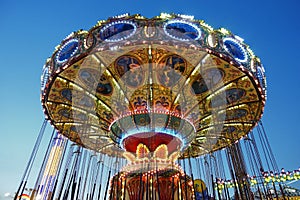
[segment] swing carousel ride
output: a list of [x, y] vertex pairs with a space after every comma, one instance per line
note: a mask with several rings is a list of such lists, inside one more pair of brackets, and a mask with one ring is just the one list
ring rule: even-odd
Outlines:
[[[265, 135], [260, 119], [262, 115], [266, 98], [266, 81], [262, 64], [249, 47], [242, 39], [224, 28], [214, 29], [201, 20], [195, 20], [192, 16], [172, 14], [165, 14], [149, 19], [142, 16], [125, 14], [100, 21], [88, 31], [80, 30], [72, 33], [64, 39], [47, 61], [43, 69], [41, 93], [41, 100], [46, 119], [40, 132], [36, 146], [38, 147], [48, 121], [55, 128], [33, 189], [30, 195], [32, 199], [79, 199], [142, 200], [158, 199], [162, 200], [229, 199], [233, 196], [237, 199], [253, 199], [258, 195], [261, 199], [276, 195], [270, 193], [270, 186], [278, 190], [277, 199], [284, 195], [282, 181], [272, 181], [271, 171], [279, 171]], [[17, 193], [16, 197], [23, 193], [34, 158], [31, 158]], [[253, 127], [257, 127], [261, 147], [268, 155], [266, 161], [262, 161], [253, 131]], [[299, 179], [299, 170], [285, 176], [286, 180]], [[264, 170], [265, 163], [270, 173]], [[37, 147], [32, 154], [36, 155]]]

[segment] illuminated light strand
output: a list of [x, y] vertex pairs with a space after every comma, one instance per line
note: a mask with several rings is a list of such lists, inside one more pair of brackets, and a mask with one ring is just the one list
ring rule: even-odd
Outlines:
[[246, 47], [248, 48], [246, 48], [251, 58], [255, 58], [255, 55], [252, 49], [251, 50], [249, 46]]
[[144, 173], [146, 174], [150, 174], [157, 173], [158, 171], [171, 169], [176, 170], [180, 172], [180, 174], [184, 175], [184, 171], [183, 171], [182, 167], [174, 162], [171, 162], [167, 160], [151, 159], [152, 160], [146, 159], [138, 161], [134, 162], [133, 162], [123, 167], [123, 168], [120, 170], [126, 174], [129, 174], [143, 169], [148, 171]]
[[226, 35], [230, 34], [230, 31], [222, 27], [222, 28], [219, 29], [220, 32]]
[[163, 144], [162, 144], [156, 148], [154, 152], [154, 155], [152, 155], [156, 158], [163, 159], [161, 160], [166, 160], [168, 157], [168, 149], [167, 145]]
[[138, 19], [145, 19], [145, 17], [138, 14], [139, 15], [135, 15], [135, 18]]
[[[300, 180], [300, 168], [298, 169], [293, 171], [289, 171], [285, 172], [283, 168], [280, 173], [266, 172], [262, 172], [262, 177], [265, 185], [272, 183], [283, 183], [289, 181], [296, 181]], [[216, 188], [214, 189], [219, 189], [217, 190], [221, 191], [226, 188], [232, 188], [237, 187], [237, 186], [242, 183], [238, 183], [236, 180], [226, 180], [219, 178], [218, 177], [216, 184]], [[259, 177], [255, 176], [249, 176], [248, 174], [248, 176], [244, 181], [242, 184], [246, 184], [248, 180], [250, 184], [252, 186], [259, 184]]]
[[[125, 189], [125, 180], [133, 174], [137, 172], [134, 171], [130, 172], [123, 171], [120, 173], [115, 173], [110, 179], [110, 186], [112, 186], [112, 183], [115, 177], [118, 176], [120, 177], [116, 180], [120, 183], [121, 181], [122, 188], [121, 190]], [[143, 181], [144, 180], [146, 180], [150, 175], [150, 179], [149, 182], [151, 183], [156, 182], [158, 181], [156, 177], [157, 176], [153, 176], [154, 174], [158, 175], [161, 172], [163, 172], [167, 170], [168, 169], [161, 169], [157, 170], [157, 169], [155, 170], [149, 170], [141, 173]], [[185, 174], [182, 170], [176, 170], [179, 172], [177, 172], [168, 178], [174, 178], [172, 179], [178, 180], [179, 185], [181, 183], [180, 179], [181, 179], [187, 176]], [[187, 182], [189, 186], [192, 186], [192, 182], [191, 180]], [[150, 184], [150, 190], [153, 189], [151, 185], [153, 184]], [[171, 169], [174, 171], [177, 169]], [[114, 189], [110, 187], [111, 189], [108, 190]]]
[[42, 71], [41, 82], [41, 90], [42, 92], [45, 88], [50, 76], [50, 67], [49, 63], [46, 63], [43, 67]]
[[228, 110], [233, 110], [237, 109], [246, 108], [244, 109], [248, 108], [248, 105], [245, 103], [237, 105], [236, 105], [232, 107], [230, 107], [224, 110], [220, 111], [221, 112], [226, 112]]
[[161, 13], [159, 17], [163, 19], [170, 18], [173, 16], [167, 13]]
[[[215, 128], [215, 126], [220, 125], [226, 124], [228, 126], [248, 126], [250, 127], [254, 125], [251, 123], [247, 123], [243, 122], [239, 123], [232, 123], [228, 122], [224, 123], [223, 121], [221, 122], [214, 122], [214, 124], [213, 125], [209, 124], [203, 127], [199, 128], [201, 131], [208, 130], [206, 131], [214, 130]], [[244, 137], [243, 135], [242, 137]]]
[[[241, 44], [240, 41], [237, 40], [232, 38], [225, 38], [224, 37], [223, 42], [225, 50], [233, 56], [235, 60], [236, 60], [242, 63], [246, 62], [248, 60], [248, 56], [245, 49], [244, 48]], [[240, 54], [241, 52], [244, 58], [242, 59], [239, 58], [234, 55], [233, 54], [231, 50], [229, 49], [228, 48], [225, 44], [227, 41], [234, 44], [236, 48], [237, 47], [240, 51]]]
[[234, 38], [241, 43], [245, 42], [244, 41], [244, 39], [237, 35], [234, 35]]
[[[147, 38], [150, 38], [154, 36], [155, 35], [155, 31], [151, 31], [153, 32], [149, 34], [148, 33], [149, 28], [151, 28], [155, 29], [155, 27], [151, 27], [145, 26], [144, 29], [144, 33]], [[150, 53], [149, 53], [150, 55], [152, 54]]]
[[115, 145], [112, 143], [110, 144], [109, 144], [103, 147], [99, 148], [98, 149], [99, 152], [106, 149], [111, 147]]
[[[214, 33], [210, 33], [208, 36], [207, 41], [208, 45], [213, 48], [217, 46], [218, 42], [217, 43], [217, 39], [215, 35], [212, 34]], [[211, 53], [211, 52], [209, 49], [210, 53]]]
[[170, 135], [180, 140], [181, 144], [182, 144], [180, 149], [183, 150], [186, 145], [187, 145], [187, 141], [181, 136], [180, 132], [176, 131], [172, 129], [160, 128], [150, 128], [142, 127], [137, 130], [133, 129], [134, 130], [127, 130], [125, 134], [124, 133], [121, 139], [120, 138], [119, 144], [123, 150], [124, 149], [125, 149], [123, 142], [125, 139], [129, 137], [140, 133], [155, 132], [164, 133], [162, 134]]
[[96, 115], [92, 113], [87, 114], [91, 117], [92, 117], [97, 120], [100, 118]]
[[136, 24], [130, 21], [124, 20], [120, 21], [116, 21], [108, 24], [103, 27], [100, 31], [102, 33], [109, 28], [115, 25], [120, 24], [128, 24], [133, 26], [133, 31], [129, 34], [123, 37], [116, 39], [111, 39], [107, 38], [103, 41], [112, 42], [117, 42], [127, 39], [135, 34], [135, 33], [137, 29], [137, 28]]
[[143, 158], [147, 157], [150, 152], [150, 151], [147, 146], [141, 143], [137, 146], [136, 155], [137, 155], [137, 159], [142, 158]]
[[136, 155], [132, 153], [128, 152], [124, 152], [123, 155], [129, 162], [130, 163], [123, 167], [122, 171], [134, 171], [142, 169], [144, 169], [146, 165], [148, 169], [165, 169], [174, 168], [174, 165], [177, 170], [181, 170], [181, 168], [175, 162], [180, 154], [176, 151], [169, 155], [167, 145], [163, 144], [159, 145], [155, 150], [153, 154], [150, 154], [150, 152], [147, 146], [141, 143], [137, 146]]
[[[208, 56], [208, 53], [201, 61], [193, 70], [191, 74], [191, 76], [194, 76], [198, 71], [199, 73], [199, 70], [203, 63], [204, 63], [203, 60], [206, 60]], [[190, 76], [186, 82], [187, 83], [189, 84], [189, 82]]]
[[[57, 53], [56, 58], [56, 62], [60, 64], [64, 63], [65, 62], [76, 54], [79, 49], [79, 40], [74, 38], [72, 39], [71, 39], [64, 44], [64, 45], [60, 47], [58, 52]], [[72, 53], [69, 56], [69, 57], [62, 60], [60, 60], [60, 58], [62, 51], [64, 51], [67, 46], [71, 44], [71, 43], [75, 43], [76, 46]]]
[[121, 115], [113, 120], [109, 126], [109, 130], [111, 130], [111, 126], [118, 121], [123, 118], [134, 115], [143, 114], [163, 114], [180, 118], [182, 120], [187, 121], [191, 126], [192, 124], [193, 129], [196, 130], [195, 126], [194, 126], [193, 122], [192, 122], [188, 119], [187, 118], [183, 118], [183, 115], [181, 115], [174, 111], [164, 110], [144, 111], [145, 110], [139, 111], [141, 110], [137, 110], [133, 111], [130, 111], [122, 113]]
[[118, 18], [116, 19], [127, 17], [129, 16], [129, 13], [125, 13], [123, 14], [114, 16], [111, 18]]
[[59, 126], [64, 125], [76, 125], [74, 126], [78, 125], [78, 126], [82, 125], [82, 123], [70, 122], [57, 122], [59, 123], [54, 123]]
[[178, 14], [178, 16], [184, 19], [193, 20], [194, 20], [194, 16], [192, 15]]
[[134, 171], [139, 171], [143, 169], [158, 170], [158, 171], [161, 170], [174, 169], [179, 171], [180, 169], [182, 172], [182, 168], [178, 165], [176, 163], [165, 160], [154, 159], [150, 160], [146, 159], [141, 159], [141, 160], [133, 162], [132, 163], [125, 166], [121, 169], [121, 171], [125, 171], [129, 173], [136, 172]]
[[184, 21], [186, 20], [175, 19], [174, 20], [170, 20], [166, 23], [165, 23], [163, 27], [165, 34], [174, 39], [176, 39], [182, 41], [189, 41], [189, 39], [180, 38], [171, 34], [167, 31], [167, 26], [172, 24], [179, 23], [184, 24], [190, 26], [195, 29], [197, 33], [197, 37], [194, 39], [190, 38], [193, 40], [197, 40], [200, 39], [201, 35], [201, 31], [199, 27], [195, 24], [190, 22]]
[[209, 95], [206, 99], [210, 100], [214, 97], [220, 94], [220, 93], [224, 93], [224, 103], [226, 100], [226, 95], [225, 93], [228, 88], [232, 88], [234, 84], [234, 82], [233, 84], [232, 82], [228, 84], [221, 88], [214, 91], [210, 94]]
[[209, 25], [203, 20], [201, 20], [200, 23], [200, 25], [206, 28], [210, 31], [213, 31], [213, 27]]

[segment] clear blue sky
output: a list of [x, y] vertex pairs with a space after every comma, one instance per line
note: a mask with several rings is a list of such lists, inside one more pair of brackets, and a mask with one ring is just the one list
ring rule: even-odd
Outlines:
[[106, 19], [111, 16], [128, 12], [132, 14], [139, 13], [150, 18], [164, 12], [172, 12], [176, 13], [194, 15], [196, 19], [202, 19], [215, 28], [224, 27], [245, 39], [245, 41], [261, 59], [266, 69], [268, 85], [268, 97], [263, 119], [264, 124], [279, 167], [283, 167], [287, 170], [293, 170], [300, 167], [300, 133], [299, 129], [300, 121], [300, 65], [298, 60], [300, 56], [299, 50], [300, 46], [300, 2], [296, 0], [287, 0], [283, 1], [265, 0], [240, 1], [236, 0], [218, 1], [182, 0], [114, 0], [102, 1], [98, 0], [86, 1], [66, 1], [62, 0], [42, 1], [28, 1], [0, 0], [0, 34], [1, 38], [0, 55], [1, 74], [0, 83], [1, 92], [0, 105], [0, 132], [1, 136], [0, 151], [0, 200], [5, 192], [14, 192], [17, 188], [29, 157], [43, 119], [43, 114], [40, 102], [40, 77], [42, 68], [46, 58], [52, 54], [54, 47], [60, 43], [63, 38], [73, 31], [80, 29], [89, 30], [99, 19]]

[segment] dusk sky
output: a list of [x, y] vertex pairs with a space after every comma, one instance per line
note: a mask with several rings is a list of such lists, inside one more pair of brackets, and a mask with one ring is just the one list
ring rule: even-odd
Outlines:
[[[298, 61], [300, 54], [299, 50], [300, 46], [300, 2], [296, 0], [277, 1], [271, 0], [257, 0], [247, 1], [229, 0], [225, 1], [167, 0], [139, 0], [80, 1], [76, 0], [70, 1], [59, 0], [45, 1], [28, 1], [0, 0], [0, 26], [1, 46], [0, 50], [1, 70], [0, 85], [1, 89], [0, 108], [0, 132], [1, 136], [0, 155], [0, 200], [4, 198], [5, 192], [14, 193], [17, 189], [44, 118], [40, 100], [40, 78], [43, 66], [47, 58], [52, 55], [54, 49], [69, 33], [81, 29], [88, 30], [95, 25], [98, 20], [106, 19], [111, 16], [127, 13], [134, 14], [138, 13], [148, 18], [156, 16], [162, 12], [192, 15], [197, 19], [202, 19], [214, 28], [225, 27], [233, 33], [243, 38], [253, 51], [261, 60], [266, 70], [268, 96], [262, 120], [279, 168], [294, 170], [300, 168], [300, 104], [300, 65]], [[47, 133], [51, 135], [51, 128]], [[45, 141], [42, 145], [46, 145]]]

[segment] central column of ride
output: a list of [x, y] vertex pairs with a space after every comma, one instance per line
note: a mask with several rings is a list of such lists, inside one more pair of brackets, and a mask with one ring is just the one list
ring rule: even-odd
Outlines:
[[[176, 199], [194, 199], [193, 182], [175, 162], [180, 155], [187, 147], [195, 137], [196, 130], [189, 113], [185, 117], [181, 110], [186, 102], [185, 97], [191, 88], [183, 85], [187, 80], [181, 75], [186, 69], [188, 65], [186, 60], [173, 52], [162, 49], [154, 48], [150, 45], [147, 49], [140, 49], [129, 53], [134, 54], [137, 52], [147, 52], [149, 61], [140, 64], [133, 59], [125, 58], [118, 59], [119, 67], [123, 69], [131, 68], [123, 74], [123, 82], [129, 84], [127, 94], [129, 101], [128, 109], [114, 120], [110, 126], [111, 136], [120, 146], [124, 151], [123, 156], [128, 160], [128, 164], [117, 174], [111, 180], [111, 186], [110, 197], [113, 199], [126, 199], [130, 200], [145, 199], [158, 199], [163, 200]], [[189, 111], [196, 117], [199, 114], [197, 105]], [[190, 105], [196, 105], [197, 103], [195, 99], [189, 98]], [[161, 62], [153, 62], [152, 57], [152, 51], [155, 52], [156, 60]], [[159, 59], [157, 52], [164, 52]], [[120, 102], [120, 98], [116, 101]]]

